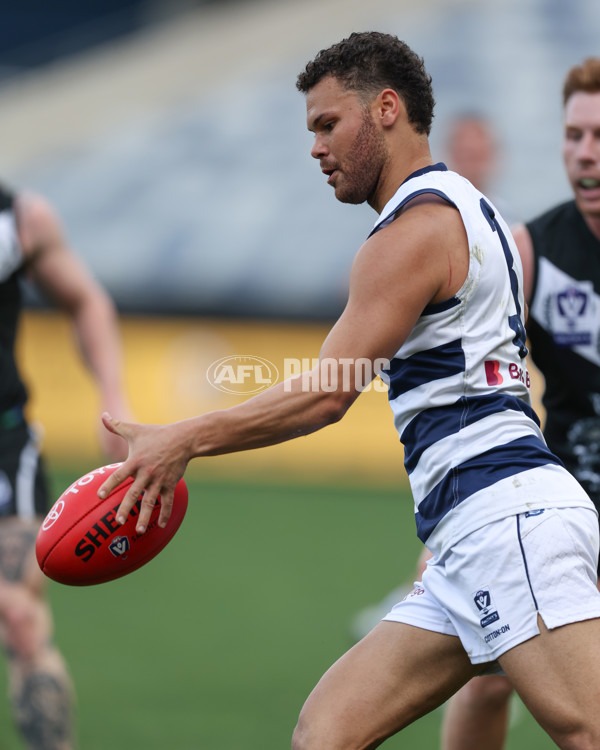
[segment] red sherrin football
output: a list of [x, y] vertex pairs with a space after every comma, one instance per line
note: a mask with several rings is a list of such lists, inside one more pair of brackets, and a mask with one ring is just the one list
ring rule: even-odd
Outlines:
[[37, 535], [36, 554], [38, 564], [46, 576], [60, 583], [79, 586], [103, 583], [125, 575], [139, 568], [157, 555], [171, 539], [183, 521], [188, 506], [188, 490], [183, 478], [176, 485], [172, 514], [165, 528], [158, 527], [160, 496], [153, 511], [145, 533], [139, 536], [135, 530], [141, 502], [140, 496], [123, 526], [116, 522], [116, 512], [132, 481], [131, 477], [117, 487], [106, 499], [99, 499], [97, 491], [104, 481], [121, 464], [115, 463], [95, 469], [77, 480], [61, 495], [45, 518]]

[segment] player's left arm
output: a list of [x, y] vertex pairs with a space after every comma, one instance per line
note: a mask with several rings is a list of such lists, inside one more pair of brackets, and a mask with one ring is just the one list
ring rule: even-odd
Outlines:
[[[55, 303], [69, 315], [73, 323], [77, 348], [84, 363], [94, 377], [99, 393], [102, 410], [110, 410], [126, 419], [129, 414], [123, 384], [121, 340], [116, 309], [109, 296], [70, 247], [56, 212], [46, 199], [36, 194], [24, 193], [17, 198], [16, 211], [18, 232], [28, 277]], [[122, 457], [126, 451], [124, 442], [103, 430], [101, 436], [104, 450], [112, 457]]]
[[[126, 438], [131, 449], [127, 461], [109, 477], [99, 491], [105, 495], [131, 475], [134, 479], [118, 513], [122, 520], [143, 491], [144, 497], [139, 518], [139, 531], [143, 531], [158, 495], [162, 497], [159, 524], [164, 525], [168, 518], [174, 488], [191, 458], [246, 450], [270, 445], [311, 433], [342, 418], [361, 391], [356, 384], [374, 377], [379, 363], [391, 360], [409, 334], [426, 304], [451, 297], [461, 287], [468, 264], [468, 252], [464, 228], [456, 210], [447, 206], [425, 204], [414, 206], [389, 226], [372, 236], [359, 251], [353, 265], [347, 306], [324, 342], [317, 367], [312, 371], [279, 384], [237, 406], [166, 425], [139, 425], [119, 422], [108, 415], [103, 417], [106, 427]], [[321, 365], [326, 361], [338, 367], [335, 388], [321, 380]], [[355, 379], [354, 363], [371, 363], [370, 372]]]

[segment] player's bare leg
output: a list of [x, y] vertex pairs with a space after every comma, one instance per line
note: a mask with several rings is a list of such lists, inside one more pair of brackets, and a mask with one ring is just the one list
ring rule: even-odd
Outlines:
[[506, 739], [511, 699], [513, 688], [506, 677], [498, 675], [491, 675], [473, 678], [448, 701], [442, 725], [442, 750], [503, 750]]
[[293, 739], [293, 750], [363, 750], [376, 747], [400, 729], [441, 704], [478, 671], [469, 661], [457, 637], [432, 632], [395, 622], [382, 622], [335, 663], [322, 678], [305, 703]]
[[63, 660], [52, 640], [52, 617], [44, 595], [44, 578], [35, 561], [34, 549], [37, 525], [11, 518], [0, 522], [0, 637], [8, 659], [10, 697], [16, 723], [28, 747], [32, 750], [72, 750], [74, 743], [72, 735], [72, 712], [73, 694], [70, 680]]
[[586, 620], [550, 630], [546, 629], [539, 617], [540, 634], [505, 653], [499, 660], [507, 675], [529, 710], [562, 750], [597, 750], [600, 746], [600, 650], [600, 619]]
[[507, 678], [499, 676], [489, 676], [481, 678], [476, 678], [463, 687], [448, 702], [444, 715], [442, 727], [442, 741], [441, 750], [479, 750], [482, 746], [489, 750], [502, 750], [505, 746], [508, 730], [511, 697], [514, 690]]

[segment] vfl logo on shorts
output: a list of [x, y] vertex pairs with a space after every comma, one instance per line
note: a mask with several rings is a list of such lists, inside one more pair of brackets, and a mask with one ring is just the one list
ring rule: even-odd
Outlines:
[[491, 596], [489, 588], [482, 588], [475, 593], [473, 599], [478, 611], [481, 616], [480, 623], [481, 627], [485, 627], [499, 620], [499, 615], [492, 602]]

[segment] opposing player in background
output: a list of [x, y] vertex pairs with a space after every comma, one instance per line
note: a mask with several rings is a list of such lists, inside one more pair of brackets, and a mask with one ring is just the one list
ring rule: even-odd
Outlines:
[[[27, 390], [20, 374], [14, 351], [21, 308], [21, 280], [28, 278], [67, 312], [73, 323], [78, 351], [95, 378], [102, 408], [112, 408], [124, 415], [128, 413], [122, 384], [120, 335], [113, 303], [69, 247], [55, 211], [42, 196], [25, 193], [15, 195], [4, 187], [0, 187], [0, 436], [0, 637], [8, 659], [10, 699], [16, 723], [28, 748], [35, 750], [70, 750], [75, 747], [72, 687], [64, 661], [53, 641], [52, 617], [46, 596], [44, 578], [36, 563], [34, 548], [40, 521], [50, 507], [44, 467], [39, 451], [38, 438], [26, 420]], [[125, 443], [110, 436], [103, 440], [103, 448], [109, 458], [123, 458]]]
[[[568, 71], [563, 87], [564, 129], [562, 151], [565, 168], [574, 197], [513, 230], [524, 268], [525, 294], [530, 306], [527, 327], [533, 360], [546, 379], [543, 400], [546, 412], [544, 432], [548, 445], [585, 488], [600, 512], [600, 58], [590, 58]], [[477, 677], [449, 701], [443, 724], [443, 750], [501, 750], [506, 742], [511, 687], [505, 677]]]
[[369, 204], [379, 215], [372, 233], [359, 250], [353, 263], [348, 304], [323, 344], [319, 363], [312, 371], [279, 384], [237, 406], [166, 425], [139, 425], [103, 415], [105, 427], [128, 440], [129, 456], [98, 491], [103, 497], [129, 476], [134, 478], [116, 515], [122, 523], [143, 491], [137, 533], [144, 533], [158, 494], [161, 498], [159, 525], [168, 523], [174, 488], [192, 458], [262, 447], [306, 435], [342, 418], [372, 376], [384, 367], [395, 424], [402, 440], [414, 498], [418, 536], [434, 553], [419, 587], [326, 672], [304, 705], [293, 738], [293, 750], [354, 750], [371, 748], [442, 703], [476, 674], [502, 667], [543, 728], [564, 750], [589, 750], [600, 745], [600, 595], [594, 583], [599, 544], [596, 509], [581, 487], [547, 448], [529, 401], [524, 359], [526, 355], [521, 263], [508, 227], [486, 198], [469, 182], [432, 160], [428, 137], [433, 115], [431, 80], [418, 56], [391, 34], [357, 33], [318, 54], [298, 77], [297, 86], [306, 95], [307, 125], [315, 136], [311, 152], [341, 202]]

